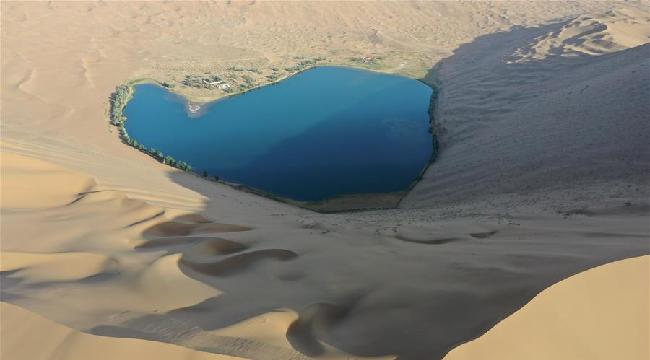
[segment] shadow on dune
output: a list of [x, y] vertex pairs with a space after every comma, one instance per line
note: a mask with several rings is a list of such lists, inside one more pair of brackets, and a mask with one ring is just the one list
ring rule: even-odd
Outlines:
[[[610, 261], [648, 253], [646, 233], [608, 233], [595, 237], [586, 229], [565, 232], [549, 230], [546, 237], [533, 236], [540, 228], [525, 229], [521, 227], [479, 232], [468, 231], [463, 241], [443, 242], [423, 242], [421, 238], [371, 236], [346, 232], [323, 222], [317, 226], [329, 232], [314, 231], [312, 226], [287, 231], [289, 239], [277, 238], [283, 235], [263, 227], [247, 230], [229, 224], [197, 223], [176, 220], [151, 227], [137, 251], [160, 251], [182, 254], [179, 265], [185, 275], [221, 290], [222, 294], [192, 306], [157, 315], [148, 315], [128, 321], [119, 327], [97, 327], [91, 331], [96, 334], [123, 337], [137, 337], [179, 344], [211, 352], [261, 359], [301, 359], [325, 354], [327, 344], [353, 355], [363, 356], [398, 355], [399, 359], [437, 359], [457, 345], [478, 336], [526, 303], [541, 290], [573, 274]], [[255, 341], [210, 334], [204, 331], [217, 330], [278, 309], [291, 309], [299, 314], [296, 320], [288, 324], [285, 336], [295, 351]], [[174, 181], [187, 186], [197, 180], [192, 174], [171, 174]], [[183, 222], [184, 236], [174, 230], [161, 234], [160, 229], [171, 227]], [[518, 236], [499, 237], [515, 230]], [[643, 217], [646, 213], [642, 211], [631, 215]]]
[[[483, 36], [457, 49], [452, 56], [435, 65], [425, 76], [424, 81], [439, 84], [438, 105], [433, 114], [433, 127], [438, 137], [440, 151], [436, 162], [431, 165], [423, 179], [402, 202], [403, 207], [425, 207], [456, 203], [469, 198], [476, 200], [508, 193], [526, 194], [560, 188], [581, 189], [584, 185], [611, 182], [625, 182], [641, 187], [636, 196], [649, 196], [650, 153], [646, 145], [650, 130], [647, 114], [650, 110], [650, 78], [647, 59], [650, 54], [650, 43], [615, 52], [592, 55], [570, 51], [561, 47], [549, 49], [544, 58], [529, 58], [520, 52], [542, 37], [553, 33], [571, 22], [564, 22], [535, 28], [515, 28], [511, 31]], [[579, 40], [566, 40], [565, 47], [575, 45]], [[589, 31], [576, 36], [590, 36]]]
[[[229, 210], [223, 201], [222, 188], [189, 174], [171, 172], [169, 176], [176, 183], [204, 195], [207, 201], [201, 214], [154, 225], [145, 232], [146, 241], [136, 251], [164, 251], [182, 254], [179, 266], [186, 275], [220, 290], [223, 294], [192, 306], [157, 315], [148, 315], [128, 321], [120, 327], [97, 327], [91, 331], [99, 335], [143, 337], [213, 352], [258, 359], [299, 359], [323, 355], [327, 350], [326, 344], [352, 355], [363, 356], [395, 355], [400, 359], [439, 359], [456, 346], [480, 335], [524, 305], [545, 288], [569, 276], [604, 263], [648, 253], [647, 230], [589, 234], [592, 225], [604, 220], [585, 218], [571, 226], [559, 214], [553, 226], [537, 223], [501, 225], [497, 228], [478, 231], [458, 226], [464, 233], [426, 239], [426, 226], [418, 237], [382, 235], [376, 226], [363, 222], [363, 214], [321, 215], [290, 209], [284, 205], [268, 211], [250, 208], [257, 218], [249, 220], [245, 206]], [[207, 333], [280, 309], [289, 309], [298, 313], [298, 318], [287, 325], [286, 338], [295, 351], [255, 341]], [[482, 50], [497, 46], [504, 51], [485, 52], [496, 59], [562, 24], [483, 36], [457, 50], [454, 55], [443, 61], [444, 66], [469, 65]], [[381, 226], [399, 225], [400, 210], [392, 212]], [[302, 227], [297, 218], [306, 213], [318, 223]], [[648, 209], [642, 207], [628, 215], [644, 219]], [[616, 208], [592, 212], [605, 217], [616, 214]], [[583, 59], [557, 59], [578, 65]], [[524, 65], [552, 69], [542, 63]], [[357, 221], [359, 226], [342, 226]], [[225, 223], [214, 224], [209, 218]]]

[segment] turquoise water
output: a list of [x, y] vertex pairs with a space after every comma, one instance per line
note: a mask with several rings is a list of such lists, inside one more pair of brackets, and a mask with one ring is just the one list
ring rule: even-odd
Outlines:
[[135, 86], [135, 95], [124, 110], [127, 120], [125, 127], [130, 136], [147, 147], [156, 149], [178, 160], [187, 162], [199, 175], [204, 173], [283, 197], [301, 201], [316, 201], [347, 194], [396, 192], [406, 190], [428, 163], [433, 150], [432, 137], [428, 130], [428, 107], [433, 89], [417, 81], [403, 77], [341, 67], [318, 67], [293, 76], [276, 84], [202, 105], [199, 111], [192, 113], [185, 99], [157, 85], [143, 84]]

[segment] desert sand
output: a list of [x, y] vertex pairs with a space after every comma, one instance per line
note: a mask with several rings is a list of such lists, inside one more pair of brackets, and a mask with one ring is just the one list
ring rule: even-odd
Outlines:
[[649, 311], [648, 302], [650, 257], [645, 256], [607, 264], [571, 277], [546, 289], [520, 310], [499, 324], [485, 335], [450, 352], [444, 360], [479, 359], [555, 359], [562, 358], [585, 359], [645, 359], [650, 357], [648, 343]]
[[88, 359], [91, 353], [93, 359], [138, 358], [177, 359], [209, 359], [234, 360], [239, 358], [196, 351], [177, 346], [136, 339], [118, 339], [85, 334], [53, 322], [8, 303], [2, 301], [0, 308], [5, 326], [11, 330], [3, 333], [3, 357], [39, 360], [55, 357], [63, 359]]
[[[180, 3], [48, 3], [2, 2], [1, 211], [1, 358], [14, 359], [87, 358], [91, 355], [124, 358], [367, 359], [395, 359], [487, 358], [527, 351], [516, 345], [534, 336], [536, 349], [561, 360], [592, 354], [647, 359], [648, 331], [637, 315], [647, 315], [650, 193], [650, 129], [649, 12], [646, 3], [592, 2], [276, 3], [254, 2]], [[121, 143], [107, 116], [109, 94], [121, 83], [144, 78], [176, 84], [175, 90], [196, 102], [217, 98], [226, 93], [181, 86], [184, 76], [226, 71], [232, 67], [254, 68], [261, 73], [245, 70], [260, 87], [272, 68], [285, 69], [317, 56], [332, 64], [359, 66], [410, 76], [441, 87], [432, 121], [442, 145], [439, 156], [397, 209], [323, 215], [233, 189], [166, 166]], [[352, 60], [366, 55], [382, 60], [369, 65]], [[594, 330], [593, 318], [603, 319]]]

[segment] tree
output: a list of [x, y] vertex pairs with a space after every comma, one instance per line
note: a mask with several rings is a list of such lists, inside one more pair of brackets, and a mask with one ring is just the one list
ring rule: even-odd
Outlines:
[[180, 169], [186, 171], [191, 171], [191, 166], [185, 162], [183, 161], [179, 161], [176, 166]]
[[165, 156], [163, 160], [163, 163], [169, 165], [174, 166], [176, 162], [171, 156]]

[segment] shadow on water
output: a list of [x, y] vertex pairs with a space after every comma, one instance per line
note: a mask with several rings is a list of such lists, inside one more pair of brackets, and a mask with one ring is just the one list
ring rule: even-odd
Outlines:
[[[185, 115], [173, 117], [173, 134], [168, 126], [162, 126], [160, 137], [151, 131], [151, 119], [157, 118], [158, 112], [177, 113], [182, 99], [158, 86], [145, 85], [124, 110], [131, 120], [124, 125], [132, 135], [124, 135], [125, 142], [140, 145], [139, 141], [146, 143], [145, 151], [160, 161], [171, 164], [188, 161], [197, 173], [255, 193], [314, 210], [327, 212], [392, 207], [431, 161], [435, 152], [435, 142], [427, 131], [428, 125], [425, 111], [432, 89], [410, 79], [343, 68], [336, 70], [350, 76], [349, 84], [343, 83], [342, 90], [333, 88], [334, 79], [344, 75], [326, 67], [309, 78], [292, 78], [287, 80], [287, 89], [274, 93], [263, 87], [248, 101], [253, 105], [244, 106], [244, 96], [233, 96], [200, 124], [202, 131], [195, 131], [198, 124], [174, 123]], [[324, 75], [327, 80], [321, 97], [306, 97], [303, 106], [288, 112], [289, 107], [279, 101], [289, 99], [309, 79], [323, 80]], [[247, 109], [257, 109], [263, 91], [282, 112], [246, 113]], [[247, 132], [241, 126], [252, 119], [265, 120], [254, 124], [259, 129], [242, 137]], [[307, 122], [295, 117], [303, 111], [313, 114]], [[314, 115], [313, 106], [305, 105], [316, 102], [323, 107]], [[162, 99], [161, 107], [143, 105], [156, 102]], [[242, 120], [222, 121], [239, 116]], [[165, 153], [149, 150], [164, 148]], [[171, 105], [170, 110], [160, 108]], [[286, 125], [287, 132], [280, 131]]]
[[[330, 199], [336, 196], [369, 193], [387, 193], [405, 191], [432, 157], [431, 152], [435, 150], [431, 136], [422, 130], [418, 124], [398, 122], [406, 127], [387, 132], [383, 129], [366, 129], [370, 121], [357, 119], [363, 118], [363, 114], [354, 114], [353, 110], [358, 104], [342, 109], [332, 115], [330, 120], [316, 124], [291, 137], [279, 142], [262, 154], [252, 159], [241, 171], [231, 169], [231, 175], [235, 182], [246, 184], [254, 188], [263, 188], [265, 184], [274, 189], [274, 193], [289, 198], [294, 194], [300, 193], [303, 198], [297, 200], [314, 201]], [[300, 149], [312, 149], [329, 154], [340, 161], [332, 172], [332, 165], [325, 161], [313, 163], [311, 158], [304, 156]], [[279, 162], [291, 163], [292, 167], [283, 167], [280, 172], [274, 169]], [[349, 135], [337, 135], [338, 131], [352, 133], [356, 138]], [[404, 154], [408, 154], [415, 158], [407, 161], [403, 158]], [[374, 149], [371, 157], [377, 161], [369, 160], [368, 149]], [[393, 89], [384, 89], [380, 92], [389, 95]], [[323, 199], [322, 189], [328, 190]], [[265, 179], [259, 184], [256, 177]], [[376, 146], [377, 142], [385, 144], [385, 146]], [[315, 193], [318, 198], [308, 198]], [[391, 178], [386, 178], [385, 174], [391, 174]], [[342, 123], [341, 118], [350, 120]], [[250, 168], [254, 168], [255, 172], [251, 173]]]
[[[356, 356], [397, 355], [399, 359], [440, 359], [452, 348], [480, 335], [524, 305], [543, 289], [573, 274], [607, 262], [648, 253], [646, 238], [631, 236], [595, 237], [571, 230], [561, 234], [567, 241], [554, 241], [551, 233], [548, 238], [532, 237], [522, 242], [516, 236], [502, 237], [500, 230], [467, 233], [462, 241], [412, 240], [380, 235], [374, 231], [355, 231], [338, 227], [341, 215], [309, 215], [321, 220], [307, 226], [296, 225], [300, 211], [276, 209], [282, 216], [273, 220], [271, 214], [263, 215], [264, 221], [253, 220], [249, 228], [244, 207], [236, 209], [239, 215], [228, 218], [229, 209], [221, 202], [218, 189], [205, 191], [210, 184], [190, 174], [173, 172], [169, 176], [173, 182], [204, 195], [207, 200], [202, 216], [214, 219], [236, 219], [237, 224], [222, 224], [186, 218], [152, 226], [143, 234], [148, 241], [136, 251], [163, 251], [182, 254], [179, 266], [186, 275], [219, 290], [222, 294], [192, 306], [157, 315], [148, 315], [128, 321], [119, 327], [98, 327], [91, 330], [98, 335], [132, 336], [179, 344], [211, 352], [261, 359], [301, 359], [326, 353], [325, 343]], [[291, 309], [300, 316], [288, 325], [286, 338], [297, 352], [256, 341], [209, 334], [203, 332], [223, 328], [278, 309]], [[487, 35], [459, 48], [442, 66], [448, 66], [469, 61], [482, 48], [503, 44], [511, 47], [522, 46], [561, 24]], [[435, 66], [428, 76], [434, 76]]]

